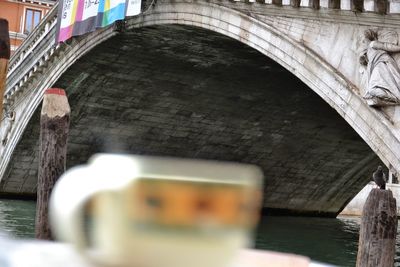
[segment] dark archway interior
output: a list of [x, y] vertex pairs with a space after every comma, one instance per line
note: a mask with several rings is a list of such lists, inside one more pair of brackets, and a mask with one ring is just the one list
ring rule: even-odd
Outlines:
[[[253, 163], [262, 167], [265, 174], [264, 206], [276, 210], [306, 214], [335, 215], [370, 179], [370, 174], [380, 161], [367, 145], [347, 123], [322, 99], [292, 74], [270, 59], [253, 49], [220, 34], [193, 27], [170, 25], [143, 28], [121, 34], [103, 43], [78, 60], [57, 82], [54, 87], [66, 88], [72, 110], [72, 121], [69, 142], [68, 167], [83, 163], [94, 153], [102, 151], [212, 159]], [[14, 153], [5, 178], [1, 181], [1, 190], [6, 193], [34, 194], [36, 190], [40, 107], [32, 118]]]

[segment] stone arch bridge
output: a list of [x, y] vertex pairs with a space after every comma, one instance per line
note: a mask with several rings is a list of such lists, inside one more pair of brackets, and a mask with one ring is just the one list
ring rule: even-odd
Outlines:
[[33, 196], [36, 191], [40, 105], [45, 89], [52, 87], [61, 87], [67, 90], [72, 110], [72, 121], [69, 142], [68, 167], [86, 161], [91, 154], [101, 151], [110, 151], [239, 161], [261, 165], [266, 176], [265, 183], [264, 206], [274, 211], [332, 216], [336, 216], [350, 199], [370, 180], [372, 170], [381, 162], [396, 175], [400, 170], [400, 137], [397, 107], [375, 108], [368, 106], [362, 96], [365, 92], [359, 59], [360, 37], [366, 29], [395, 32], [400, 28], [400, 5], [398, 1], [274, 0], [270, 2], [211, 0], [158, 0], [150, 4], [144, 13], [123, 22], [71, 40], [62, 44], [55, 45], [56, 6], [40, 24], [11, 59], [4, 104], [7, 112], [15, 112], [14, 122], [3, 117], [0, 129], [4, 143], [0, 148], [0, 190], [3, 195]]

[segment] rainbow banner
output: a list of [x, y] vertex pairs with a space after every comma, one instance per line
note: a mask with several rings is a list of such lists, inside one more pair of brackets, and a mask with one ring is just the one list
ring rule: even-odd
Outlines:
[[123, 20], [127, 16], [134, 16], [140, 14], [141, 10], [141, 0], [60, 0], [58, 15], [58, 25], [57, 42], [63, 42], [74, 36], [82, 35], [86, 33], [94, 31], [97, 28], [105, 27], [113, 23], [118, 20]]
[[125, 15], [125, 0], [100, 0], [99, 9], [97, 19], [97, 26], [100, 27], [104, 27], [111, 24], [116, 21], [124, 19]]

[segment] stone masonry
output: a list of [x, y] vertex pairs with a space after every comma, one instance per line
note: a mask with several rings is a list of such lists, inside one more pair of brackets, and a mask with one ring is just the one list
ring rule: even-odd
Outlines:
[[[272, 60], [246, 45], [214, 32], [194, 27], [172, 25], [146, 27], [122, 33], [99, 45], [81, 58], [64, 73], [54, 86], [66, 89], [72, 110], [71, 127], [68, 151], [68, 167], [83, 163], [95, 152], [116, 152], [224, 160], [257, 164], [263, 168], [265, 176], [264, 206], [276, 211], [335, 216], [354, 195], [368, 182], [371, 171], [379, 162], [378, 157], [350, 126], [322, 99], [293, 75]], [[40, 106], [34, 114], [16, 148], [0, 185], [2, 194], [34, 195], [36, 190]]]

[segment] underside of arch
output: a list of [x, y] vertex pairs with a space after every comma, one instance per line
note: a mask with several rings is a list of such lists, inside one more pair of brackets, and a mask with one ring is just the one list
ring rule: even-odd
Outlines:
[[[69, 166], [85, 162], [92, 153], [103, 151], [112, 151], [237, 161], [261, 165], [265, 174], [264, 207], [286, 212], [334, 216], [369, 179], [369, 173], [379, 161], [377, 157], [347, 123], [318, 96], [285, 69], [255, 50], [224, 36], [194, 27], [166, 25], [130, 29], [98, 45], [74, 64], [50, 85], [58, 86], [66, 89], [70, 99], [73, 114], [68, 159]], [[38, 109], [16, 148], [5, 176], [0, 185], [4, 193], [34, 194], [36, 190], [36, 181], [38, 134]]]

